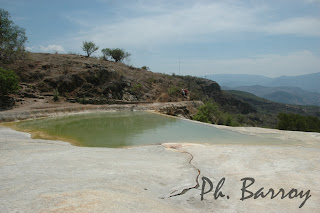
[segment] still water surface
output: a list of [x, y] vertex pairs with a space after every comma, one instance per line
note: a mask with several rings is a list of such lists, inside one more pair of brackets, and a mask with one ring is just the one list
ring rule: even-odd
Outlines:
[[166, 143], [166, 142], [173, 143], [181, 142], [188, 143], [203, 143], [226, 144], [252, 144], [257, 145], [262, 144], [275, 145], [279, 144], [294, 143], [279, 140], [272, 137], [272, 135], [266, 135], [251, 136], [242, 134], [228, 130], [219, 129], [214, 127], [172, 117], [164, 116], [149, 112], [105, 112], [81, 114], [72, 115], [60, 117], [23, 121], [16, 124], [19, 129], [31, 132], [41, 132], [42, 138], [53, 139], [62, 139], [66, 141], [70, 141], [77, 142], [78, 145], [90, 147], [121, 147], [143, 145]]

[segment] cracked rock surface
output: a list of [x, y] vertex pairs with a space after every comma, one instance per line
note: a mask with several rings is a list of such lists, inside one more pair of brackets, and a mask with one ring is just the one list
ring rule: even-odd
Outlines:
[[[29, 134], [15, 131], [8, 128], [0, 127], [0, 212], [320, 212], [320, 149], [307, 147], [219, 145], [169, 144], [145, 146], [123, 149], [76, 147], [64, 142], [31, 139]], [[293, 188], [306, 191], [311, 190], [312, 197], [306, 201], [305, 205], [299, 210], [299, 206], [303, 200], [298, 198], [293, 199], [267, 198], [240, 200], [242, 182], [239, 180], [246, 177], [254, 177], [256, 181], [250, 190], [256, 191], [262, 187], [277, 189], [282, 188], [288, 191]], [[214, 189], [221, 178], [225, 177], [225, 182], [221, 190], [225, 195], [229, 195], [230, 199], [223, 198], [213, 199], [213, 192], [204, 195], [204, 201], [200, 200], [202, 180], [203, 175], [213, 181]], [[182, 194], [175, 196], [184, 190], [191, 187], [195, 187]], [[200, 186], [196, 188], [197, 178], [200, 171], [198, 181]]]

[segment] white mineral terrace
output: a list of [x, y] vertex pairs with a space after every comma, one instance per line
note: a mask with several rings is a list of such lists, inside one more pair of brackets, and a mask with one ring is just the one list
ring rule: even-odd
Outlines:
[[[306, 142], [309, 147], [297, 146], [274, 146], [171, 144], [143, 146], [124, 149], [77, 147], [65, 142], [31, 139], [30, 134], [18, 132], [5, 127], [0, 127], [0, 212], [159, 212], [320, 212], [320, 133], [304, 133], [255, 128], [233, 128], [232, 130], [253, 134], [258, 133], [278, 133], [284, 140], [297, 139]], [[271, 191], [265, 198], [261, 198], [261, 193], [266, 194], [272, 187], [275, 198], [271, 200]], [[224, 183], [220, 182], [220, 190], [216, 191], [217, 200], [213, 196], [219, 181], [224, 179]], [[202, 177], [208, 178], [203, 191], [203, 201], [201, 195], [203, 183]], [[211, 189], [209, 179], [213, 187], [211, 192], [205, 193]], [[251, 181], [254, 177], [255, 183], [250, 186]], [[224, 194], [224, 197], [219, 196], [219, 192]]]

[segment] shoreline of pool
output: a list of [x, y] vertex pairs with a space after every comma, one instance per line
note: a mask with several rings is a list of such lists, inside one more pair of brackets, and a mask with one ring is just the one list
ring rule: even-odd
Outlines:
[[47, 134], [43, 132], [23, 129], [17, 127], [16, 123], [21, 121], [28, 120], [42, 119], [52, 117], [56, 117], [73, 115], [84, 114], [107, 112], [118, 112], [125, 111], [123, 112], [134, 111], [145, 111], [168, 117], [185, 120], [185, 121], [197, 123], [198, 124], [231, 131], [239, 133], [245, 135], [253, 136], [257, 136], [265, 134], [272, 135], [272, 138], [277, 139], [284, 141], [292, 140], [299, 141], [305, 143], [309, 146], [314, 147], [320, 147], [320, 133], [312, 132], [286, 131], [286, 130], [271, 129], [256, 127], [232, 127], [228, 126], [205, 123], [185, 118], [181, 116], [174, 116], [166, 114], [160, 112], [159, 113], [160, 109], [171, 107], [187, 107], [190, 102], [179, 102], [175, 103], [158, 103], [143, 105], [113, 105], [103, 106], [91, 108], [85, 110], [77, 108], [77, 110], [72, 111], [65, 111], [61, 112], [57, 111], [53, 113], [45, 114], [47, 115], [40, 114], [40, 116], [31, 116], [27, 119], [20, 120], [9, 122], [0, 123], [0, 126], [8, 127], [17, 131], [31, 134], [33, 139], [57, 140], [72, 144], [73, 145], [82, 147], [80, 143], [69, 138], [58, 137]]
[[202, 125], [214, 127], [218, 129], [223, 129], [228, 130], [242, 134], [255, 136], [263, 134], [275, 134], [274, 138], [282, 140], [296, 140], [306, 142], [314, 142], [320, 149], [320, 133], [316, 132], [309, 132], [295, 131], [283, 130], [267, 128], [257, 127], [235, 127], [223, 125], [212, 124], [198, 121], [184, 118], [183, 117], [179, 117], [163, 114], [156, 111], [152, 111], [152, 112], [160, 115], [167, 116], [173, 118], [177, 118], [191, 122], [197, 123]]
[[181, 102], [156, 102], [152, 103], [132, 104], [123, 104], [101, 105], [80, 105], [64, 107], [56, 107], [50, 108], [36, 109], [22, 110], [16, 109], [5, 111], [0, 111], [0, 124], [4, 122], [8, 122], [15, 121], [48, 117], [62, 116], [70, 114], [82, 113], [95, 112], [118, 111], [144, 111], [148, 110], [163, 111], [172, 109], [175, 110], [179, 109], [183, 109], [183, 108], [192, 110], [204, 104], [200, 101], [183, 101]]

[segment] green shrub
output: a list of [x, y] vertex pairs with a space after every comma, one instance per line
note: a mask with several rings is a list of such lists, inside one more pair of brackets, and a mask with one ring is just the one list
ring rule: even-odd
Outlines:
[[151, 77], [152, 78], [148, 78], [147, 81], [149, 84], [156, 83], [157, 81], [155, 78]]
[[220, 116], [221, 112], [219, 110], [218, 106], [215, 104], [208, 102], [207, 102], [199, 108], [197, 114], [192, 118], [195, 120], [201, 121], [202, 122], [211, 123], [215, 123], [218, 116]]
[[241, 114], [238, 114], [236, 117], [237, 121], [240, 123], [245, 123], [245, 116]]
[[53, 99], [55, 102], [59, 101], [59, 93], [58, 89], [55, 89], [53, 93]]
[[150, 71], [150, 68], [146, 66], [143, 66], [140, 68], [148, 71]]
[[316, 117], [308, 116], [304, 116], [297, 114], [293, 114], [279, 113], [278, 116], [278, 121], [277, 128], [283, 130], [299, 131], [303, 131], [320, 132], [320, 120]]
[[135, 85], [131, 88], [131, 92], [135, 92], [139, 91], [142, 87], [142, 85], [141, 84], [137, 84]]
[[234, 124], [232, 116], [230, 114], [226, 114], [226, 120], [225, 125], [228, 126], [234, 126]]
[[180, 89], [179, 88], [175, 86], [172, 86], [168, 88], [167, 92], [169, 96], [175, 96], [180, 94]]
[[138, 70], [140, 68], [137, 68], [132, 65], [128, 65], [129, 68], [133, 70]]
[[225, 113], [224, 114], [221, 110], [220, 112], [219, 106], [215, 103], [209, 102], [207, 102], [199, 108], [197, 113], [193, 118], [193, 120], [197, 120], [202, 122], [218, 124], [219, 125], [235, 126], [239, 126], [240, 125], [239, 123], [235, 121], [235, 116], [231, 114]]
[[81, 98], [77, 98], [77, 100], [76, 101], [81, 104], [88, 104], [89, 102], [89, 100], [84, 96]]
[[196, 90], [192, 90], [194, 91], [190, 92], [190, 100], [203, 100], [204, 98], [204, 96], [200, 91]]
[[7, 70], [0, 67], [0, 95], [2, 96], [14, 93], [19, 90], [19, 81], [18, 77], [15, 72], [11, 71], [12, 70]]

